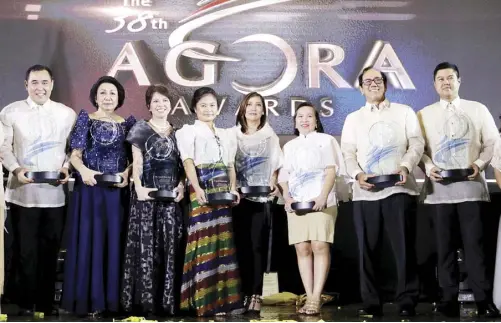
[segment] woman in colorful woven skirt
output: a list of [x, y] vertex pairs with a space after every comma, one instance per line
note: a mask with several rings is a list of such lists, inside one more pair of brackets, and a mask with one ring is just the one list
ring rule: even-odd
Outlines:
[[214, 121], [219, 112], [216, 92], [206, 86], [195, 91], [190, 108], [197, 118], [194, 125], [186, 125], [175, 133], [186, 175], [190, 184], [190, 194], [191, 208], [189, 216], [187, 241], [181, 291], [181, 310], [195, 311], [197, 316], [236, 314], [244, 311], [240, 293], [240, 280], [233, 237], [230, 204], [214, 205], [209, 199], [216, 193], [230, 192], [235, 195], [234, 205], [240, 201], [236, 189], [236, 175], [233, 167], [236, 145], [230, 131], [215, 127]]
[[[174, 129], [167, 118], [171, 109], [167, 88], [162, 85], [152, 85], [145, 91], [146, 106], [151, 114], [151, 119], [138, 121], [131, 129], [126, 140], [132, 145], [134, 189], [131, 194], [131, 203], [125, 249], [124, 274], [122, 283], [121, 298], [123, 309], [127, 312], [139, 315], [173, 315], [179, 300], [179, 291], [174, 290], [178, 279], [176, 269], [181, 267], [177, 261], [183, 232], [183, 220], [181, 210], [178, 203], [184, 196], [184, 186], [182, 181], [184, 172], [176, 142]], [[158, 190], [176, 193], [174, 201], [154, 200], [149, 194]]]
[[[284, 145], [284, 163], [279, 175], [279, 182], [283, 189], [288, 222], [289, 244], [295, 246], [300, 274], [307, 296], [307, 300], [304, 306], [299, 310], [299, 314], [315, 315], [319, 314], [321, 305], [321, 295], [330, 267], [330, 247], [334, 240], [334, 231], [337, 212], [337, 201], [335, 189], [336, 174], [344, 174], [345, 167], [340, 148], [334, 137], [324, 133], [318, 112], [311, 103], [302, 103], [297, 108], [294, 119], [297, 137]], [[292, 207], [293, 202], [315, 202], [310, 213], [297, 215]]]
[[237, 147], [235, 165], [238, 187], [258, 189], [267, 188], [271, 191], [268, 196], [249, 191], [233, 211], [233, 218], [237, 255], [242, 281], [242, 289], [244, 296], [244, 303], [249, 313], [260, 313], [262, 301], [263, 277], [266, 268], [270, 266], [271, 258], [269, 241], [272, 227], [272, 202], [279, 191], [277, 187], [277, 175], [283, 161], [283, 156], [278, 137], [267, 121], [267, 111], [263, 97], [254, 91], [245, 96], [239, 107], [236, 124], [234, 128], [237, 141]]

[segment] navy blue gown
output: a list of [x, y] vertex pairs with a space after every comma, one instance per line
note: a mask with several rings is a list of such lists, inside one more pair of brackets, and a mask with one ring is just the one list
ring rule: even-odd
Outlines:
[[[128, 195], [127, 188], [92, 186], [85, 185], [77, 173], [73, 192], [69, 217], [69, 237], [65, 263], [62, 308], [80, 315], [97, 312], [119, 312], [119, 296], [122, 250], [121, 246], [123, 231], [124, 215], [127, 211]], [[111, 174], [123, 172], [127, 166], [130, 155], [130, 150], [125, 140], [130, 129], [136, 121], [133, 116], [128, 117], [125, 122], [117, 123], [101, 120], [91, 119], [86, 111], [80, 111], [75, 126], [70, 137], [70, 149], [82, 149], [82, 158], [84, 165], [90, 169]]]

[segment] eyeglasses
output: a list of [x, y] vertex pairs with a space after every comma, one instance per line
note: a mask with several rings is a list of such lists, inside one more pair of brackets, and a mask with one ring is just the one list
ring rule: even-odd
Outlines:
[[362, 81], [362, 84], [366, 86], [370, 86], [372, 83], [373, 82], [378, 85], [382, 84], [383, 82], [383, 78], [377, 77], [373, 79], [366, 79]]

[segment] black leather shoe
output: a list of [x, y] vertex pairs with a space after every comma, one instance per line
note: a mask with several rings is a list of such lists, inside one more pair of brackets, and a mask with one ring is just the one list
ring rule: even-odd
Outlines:
[[459, 302], [449, 301], [447, 302], [443, 302], [437, 305], [436, 310], [440, 313], [448, 317], [460, 317], [460, 313]]
[[370, 315], [375, 316], [383, 316], [382, 306], [370, 306], [368, 307], [366, 307], [358, 309], [358, 315], [361, 316], [366, 316]]
[[491, 302], [480, 302], [478, 303], [477, 304], [477, 311], [478, 315], [487, 317], [488, 318], [496, 318], [500, 316], [500, 313], [496, 306]]
[[399, 316], [404, 317], [412, 317], [416, 315], [416, 313], [415, 308], [409, 306], [408, 308], [407, 306], [405, 307], [400, 308], [399, 312]]
[[44, 311], [44, 315], [47, 316], [59, 316], [59, 310], [55, 308], [53, 308], [50, 310]]
[[33, 317], [34, 315], [34, 311], [31, 309], [27, 309], [21, 308], [18, 313], [19, 316], [29, 316]]

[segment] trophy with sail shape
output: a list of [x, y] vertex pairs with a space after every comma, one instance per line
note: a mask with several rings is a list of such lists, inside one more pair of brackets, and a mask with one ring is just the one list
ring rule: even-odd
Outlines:
[[37, 165], [32, 161], [39, 154], [61, 145], [60, 141], [53, 141], [57, 137], [58, 127], [51, 114], [42, 112], [36, 115], [35, 119], [26, 120], [26, 123], [31, 124], [40, 124], [40, 127], [30, 127], [28, 130], [25, 141], [29, 141], [30, 143], [26, 152], [22, 159], [23, 163], [23, 167], [27, 169], [24, 175], [29, 179], [33, 179], [33, 183], [45, 183], [55, 185], [66, 176], [58, 170], [51, 169], [43, 165], [43, 159], [40, 159]]
[[227, 166], [223, 163], [223, 155], [224, 151], [219, 137], [215, 134], [215, 141], [211, 140], [206, 140], [205, 144], [201, 153], [205, 155], [210, 153], [210, 151], [217, 151], [217, 157], [213, 162], [197, 165], [197, 173], [201, 188], [204, 189], [208, 204], [213, 206], [224, 205], [229, 205], [237, 200], [237, 196], [230, 192], [230, 179], [229, 179]]
[[[123, 130], [119, 123], [110, 117], [101, 117], [92, 121], [89, 132], [94, 142], [98, 145], [104, 148], [105, 147], [110, 146], [116, 142]], [[124, 179], [118, 174], [120, 172], [119, 167], [119, 155], [114, 156], [110, 154], [99, 159], [97, 163], [97, 170], [103, 174], [94, 175], [98, 185], [103, 186], [113, 186], [122, 183]]]
[[143, 173], [143, 180], [145, 187], [152, 187], [157, 188], [157, 191], [153, 191], [147, 194], [155, 200], [173, 202], [178, 194], [176, 187], [179, 181], [178, 163], [177, 156], [173, 156], [175, 142], [168, 136], [162, 136], [155, 132], [145, 141], [145, 162], [147, 162], [149, 166]]
[[243, 195], [252, 197], [267, 196], [271, 191], [270, 184], [271, 172], [269, 158], [269, 144], [270, 138], [262, 139], [247, 139], [239, 140], [236, 162], [237, 162], [236, 168], [238, 172], [237, 176], [241, 186], [240, 191]]

